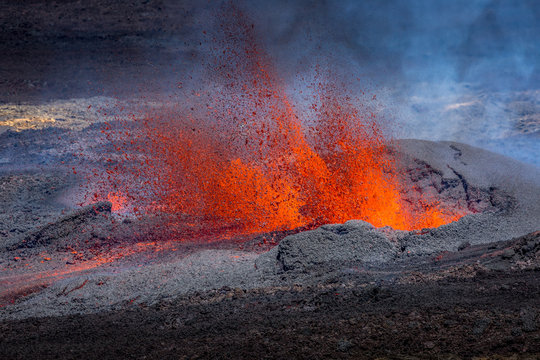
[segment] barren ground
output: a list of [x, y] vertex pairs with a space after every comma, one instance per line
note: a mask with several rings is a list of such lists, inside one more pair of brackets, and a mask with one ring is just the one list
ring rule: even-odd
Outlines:
[[[104, 109], [117, 100], [129, 102], [138, 86], [157, 93], [166, 81], [170, 65], [197, 56], [197, 46], [169, 42], [171, 34], [189, 33], [190, 20], [178, 20], [192, 5], [158, 1], [112, 2], [96, 0], [89, 2], [4, 1], [0, 7], [0, 258], [0, 359], [132, 358], [136, 359], [219, 358], [325, 358], [462, 359], [477, 358], [540, 359], [540, 169], [463, 144], [409, 140], [400, 142], [405, 168], [417, 189], [437, 192], [444, 201], [459, 201], [482, 212], [438, 229], [407, 233], [373, 229], [358, 223], [331, 226], [311, 232], [263, 234], [254, 239], [219, 239], [219, 234], [203, 234], [204, 242], [157, 242], [148, 226], [157, 219], [119, 221], [107, 203], [98, 204], [100, 216], [91, 207], [82, 210], [75, 206], [80, 179], [72, 173], [73, 153], [97, 136], [100, 117], [93, 109]], [[465, 126], [472, 118], [484, 116], [482, 102], [495, 103], [509, 111], [508, 136], [523, 139], [524, 146], [538, 146], [538, 90], [531, 89], [508, 94], [470, 92], [464, 106], [452, 107], [442, 100], [440, 115], [460, 118]], [[485, 135], [490, 126], [470, 130]]]

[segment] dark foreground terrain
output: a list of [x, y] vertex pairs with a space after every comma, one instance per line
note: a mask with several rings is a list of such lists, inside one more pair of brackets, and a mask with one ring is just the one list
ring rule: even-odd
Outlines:
[[481, 272], [467, 279], [450, 278], [438, 281], [425, 280], [419, 275], [418, 283], [398, 285], [384, 283], [364, 284], [359, 273], [327, 280], [315, 286], [295, 286], [244, 291], [227, 288], [175, 300], [148, 307], [126, 305], [126, 310], [88, 315], [75, 315], [1, 322], [0, 356], [5, 359], [69, 359], [92, 358], [96, 359], [123, 358], [128, 359], [251, 358], [333, 358], [454, 359], [480, 357], [522, 359], [538, 359], [540, 355], [540, 327], [538, 323], [540, 290], [539, 271]]

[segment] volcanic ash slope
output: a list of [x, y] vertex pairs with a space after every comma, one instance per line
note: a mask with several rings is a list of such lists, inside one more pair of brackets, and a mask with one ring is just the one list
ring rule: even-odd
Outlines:
[[[124, 308], [134, 304], [145, 306], [196, 293], [237, 289], [244, 291], [300, 283], [309, 285], [318, 283], [322, 276], [332, 276], [346, 271], [364, 274], [372, 280], [389, 275], [388, 268], [400, 272], [427, 261], [443, 251], [450, 251], [480, 259], [489, 247], [475, 247], [476, 245], [508, 240], [540, 230], [540, 169], [484, 150], [458, 143], [403, 140], [397, 146], [403, 168], [411, 177], [411, 189], [422, 188], [426, 191], [436, 191], [442, 202], [460, 203], [477, 213], [465, 216], [456, 222], [423, 231], [396, 231], [389, 228], [378, 229], [363, 221], [352, 220], [345, 223], [324, 225], [317, 229], [287, 236], [273, 249], [260, 255], [255, 252], [210, 248], [190, 254], [163, 254], [147, 265], [125, 259], [121, 264], [112, 263], [107, 267], [100, 267], [66, 278], [54, 280], [42, 289], [2, 308], [0, 318], [21, 318], [97, 312]], [[68, 215], [55, 223], [39, 226], [32, 234], [59, 234], [63, 239], [46, 239], [42, 236], [30, 243], [34, 248], [23, 251], [46, 251], [52, 258], [59, 240], [68, 241], [72, 237], [65, 234], [66, 221], [74, 217]], [[534, 236], [515, 246], [517, 253], [526, 248], [536, 254], [538, 235]], [[20, 246], [12, 242], [4, 250], [3, 257], [10, 258]], [[503, 243], [500, 247], [502, 253], [510, 245]]]
[[306, 271], [322, 266], [332, 267], [345, 263], [361, 263], [367, 266], [381, 264], [393, 259], [411, 256], [430, 255], [444, 251], [456, 251], [465, 246], [508, 240], [540, 229], [540, 169], [532, 165], [525, 164], [507, 157], [464, 144], [452, 142], [435, 142], [419, 140], [401, 140], [397, 145], [404, 171], [411, 173], [421, 168], [424, 173], [421, 180], [417, 179], [416, 187], [423, 181], [422, 187], [433, 186], [439, 194], [441, 202], [463, 202], [465, 207], [476, 213], [467, 215], [455, 222], [435, 228], [422, 231], [395, 231], [387, 228], [377, 229], [362, 221], [349, 221], [342, 225], [325, 225], [315, 230], [304, 232], [287, 237], [275, 248], [259, 257], [257, 267], [269, 271]]

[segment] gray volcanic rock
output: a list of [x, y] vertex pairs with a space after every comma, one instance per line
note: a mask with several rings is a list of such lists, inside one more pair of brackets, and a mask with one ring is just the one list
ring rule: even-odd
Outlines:
[[14, 248], [31, 248], [37, 246], [41, 246], [48, 245], [70, 235], [77, 234], [83, 225], [88, 225], [89, 223], [99, 221], [107, 218], [107, 215], [111, 213], [112, 204], [109, 202], [99, 202], [87, 206], [72, 213], [64, 217], [53, 223], [45, 225], [32, 233], [24, 237], [21, 242], [15, 245]]
[[527, 234], [540, 229], [540, 168], [514, 160], [505, 156], [464, 144], [452, 142], [434, 142], [419, 140], [400, 140], [398, 147], [404, 162], [419, 162], [424, 163], [441, 174], [443, 181], [448, 182], [455, 180], [459, 181], [464, 189], [465, 198], [469, 210], [475, 211], [477, 204], [474, 200], [472, 189], [476, 192], [482, 192], [489, 195], [489, 207], [482, 212], [464, 217], [458, 221], [422, 232], [410, 232], [401, 240], [403, 251], [409, 255], [419, 255], [441, 251], [456, 251], [461, 243], [480, 244], [502, 241]]
[[[55, 200], [68, 187], [71, 179], [60, 171], [35, 171], [15, 171], [11, 172], [1, 167], [0, 172], [0, 247], [5, 247], [25, 236], [34, 230], [58, 219], [66, 207]], [[0, 149], [5, 144], [0, 140]]]
[[[293, 270], [298, 271], [307, 270], [320, 265], [340, 264], [349, 262], [374, 263], [380, 263], [388, 261], [396, 256], [398, 252], [397, 243], [390, 240], [380, 231], [367, 222], [356, 220], [352, 220], [342, 224], [332, 224], [322, 226], [314, 230], [303, 232], [289, 236], [282, 240], [278, 246], [269, 252], [261, 256], [257, 261], [257, 268], [271, 268], [276, 265], [278, 270], [288, 271]], [[275, 258], [278, 264], [272, 264]]]

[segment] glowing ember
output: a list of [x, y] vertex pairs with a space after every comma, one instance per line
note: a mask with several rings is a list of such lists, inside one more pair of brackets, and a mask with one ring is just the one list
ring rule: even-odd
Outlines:
[[113, 212], [121, 212], [125, 209], [127, 200], [126, 199], [126, 198], [119, 193], [110, 192], [107, 196], [107, 201], [111, 202], [112, 205], [111, 210]]
[[234, 9], [228, 12], [219, 37], [213, 39], [215, 56], [207, 68], [208, 86], [185, 100], [189, 105], [176, 104], [159, 111], [152, 110], [144, 120], [136, 120], [124, 129], [112, 130], [108, 125], [106, 133], [122, 156], [121, 161], [111, 161], [106, 176], [113, 180], [114, 189], [109, 195], [115, 211], [124, 208], [128, 202], [137, 210], [174, 214], [184, 219], [188, 217], [209, 226], [227, 227], [238, 233], [262, 232], [331, 223], [341, 223], [351, 219], [362, 219], [378, 227], [386, 226], [406, 230], [435, 227], [458, 219], [463, 214], [448, 214], [431, 199], [423, 199], [414, 205], [403, 200], [401, 182], [396, 170], [396, 164], [387, 147], [389, 141], [384, 135], [376, 115], [354, 105], [356, 101], [346, 94], [346, 88], [318, 69], [312, 107], [306, 112], [296, 111], [270, 65], [269, 59], [256, 43], [252, 27], [242, 13]]

